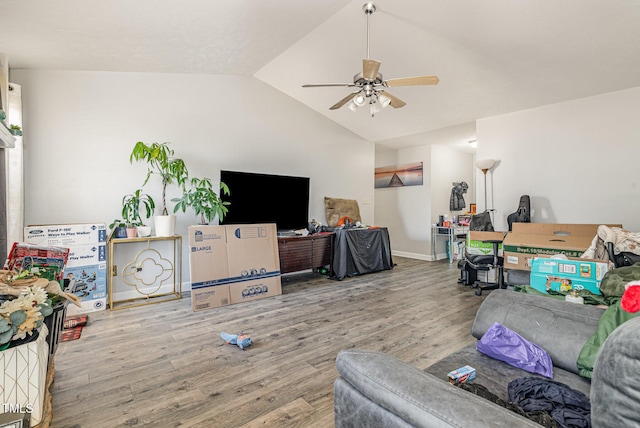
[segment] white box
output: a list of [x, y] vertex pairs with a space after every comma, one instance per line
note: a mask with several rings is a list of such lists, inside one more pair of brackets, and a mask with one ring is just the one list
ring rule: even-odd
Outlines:
[[102, 244], [93, 244], [89, 245], [83, 245], [71, 246], [65, 270], [69, 268], [76, 267], [91, 266], [106, 263], [106, 245]]
[[31, 412], [31, 427], [40, 423], [43, 417], [43, 410], [49, 353], [49, 348], [46, 338], [48, 334], [47, 326], [43, 324], [36, 340], [16, 347], [7, 349], [0, 352], [0, 366], [2, 370], [0, 377], [0, 399], [4, 405], [0, 407], [0, 412], [4, 413], [4, 407], [17, 406]]
[[66, 247], [81, 245], [85, 245], [102, 243], [106, 243], [106, 227], [104, 223], [96, 223], [94, 224], [79, 224], [57, 225], [43, 225], [29, 226], [24, 228], [24, 240], [28, 243], [38, 245], [54, 245]]
[[64, 291], [74, 294], [81, 299], [82, 308], [72, 304], [67, 305], [67, 316], [71, 316], [75, 315], [104, 310], [106, 309], [107, 293], [106, 262], [96, 264], [83, 266], [67, 267], [64, 272], [63, 287]]

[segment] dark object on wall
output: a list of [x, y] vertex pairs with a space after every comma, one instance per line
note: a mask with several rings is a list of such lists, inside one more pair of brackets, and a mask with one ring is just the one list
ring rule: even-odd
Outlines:
[[306, 177], [301, 177], [230, 171], [222, 170], [220, 174], [220, 180], [230, 188], [230, 195], [225, 198], [230, 203], [228, 212], [225, 216], [221, 224], [275, 223], [279, 232], [307, 228], [309, 220], [309, 191], [310, 179]]
[[469, 230], [476, 231], [494, 231], [491, 218], [489, 210], [478, 214], [473, 215], [470, 222], [469, 226]]
[[465, 208], [466, 206], [464, 199], [463, 194], [467, 192], [468, 188], [468, 184], [463, 181], [458, 183], [453, 183], [453, 187], [451, 191], [450, 202], [450, 211], [459, 211]]
[[508, 230], [512, 232], [512, 224], [516, 222], [525, 223], [531, 223], [530, 206], [530, 197], [527, 195], [522, 195], [520, 199], [518, 208], [516, 212], [510, 214], [507, 218], [508, 226]]

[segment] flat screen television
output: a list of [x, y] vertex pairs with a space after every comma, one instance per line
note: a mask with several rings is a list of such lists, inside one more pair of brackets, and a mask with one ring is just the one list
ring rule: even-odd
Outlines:
[[230, 194], [222, 199], [230, 201], [229, 211], [220, 224], [276, 223], [279, 232], [286, 232], [307, 227], [309, 219], [309, 192], [310, 178], [222, 170], [219, 179], [229, 187]]

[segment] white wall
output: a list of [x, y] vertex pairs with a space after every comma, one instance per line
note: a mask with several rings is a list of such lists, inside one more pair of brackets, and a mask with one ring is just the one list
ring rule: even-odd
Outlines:
[[[245, 77], [130, 73], [23, 70], [11, 70], [11, 80], [23, 86], [25, 161], [25, 224], [109, 222], [120, 216], [122, 196], [133, 191], [143, 183], [146, 172], [145, 164], [129, 164], [129, 155], [136, 141], [171, 142], [177, 156], [185, 160], [192, 176], [207, 176], [218, 181], [220, 169], [307, 176], [311, 178], [310, 218], [324, 219], [324, 196], [358, 199], [364, 222], [374, 223], [373, 204], [363, 204], [365, 200], [373, 200], [374, 145], [256, 79]], [[198, 223], [196, 216], [189, 212], [178, 216], [177, 233], [186, 235], [188, 225]], [[145, 189], [156, 201], [160, 200], [160, 180], [152, 180]], [[184, 280], [189, 281], [186, 246], [183, 252], [185, 261]], [[177, 196], [177, 189], [172, 187], [168, 198]]]
[[[528, 194], [531, 198], [533, 222], [548, 223], [620, 223], [629, 230], [640, 231], [640, 176], [639, 172], [640, 158], [640, 87], [629, 89], [484, 119], [477, 120], [478, 158], [492, 158], [500, 161], [487, 177], [489, 189], [493, 177], [493, 195], [489, 195], [497, 209], [493, 224], [497, 230], [507, 230], [506, 216], [516, 210], [521, 195]], [[476, 195], [478, 200], [483, 199], [482, 174], [478, 171], [476, 175], [478, 182]]]
[[[473, 154], [462, 152], [454, 148], [438, 145], [424, 145], [403, 149], [393, 150], [380, 146], [376, 147], [376, 167], [417, 162], [423, 162], [424, 173], [422, 186], [411, 186], [396, 188], [383, 188], [375, 190], [375, 216], [377, 224], [389, 228], [393, 254], [426, 260], [433, 260], [431, 237], [431, 224], [436, 223], [440, 214], [449, 214], [449, 200], [453, 181], [465, 181], [471, 186], [465, 197], [467, 207], [474, 201], [475, 191], [474, 185]], [[436, 251], [444, 253], [444, 247], [441, 241]]]

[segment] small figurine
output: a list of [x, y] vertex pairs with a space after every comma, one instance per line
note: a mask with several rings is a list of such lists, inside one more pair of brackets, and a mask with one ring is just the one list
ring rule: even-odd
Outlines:
[[229, 334], [221, 331], [221, 338], [228, 344], [234, 344], [238, 346], [242, 350], [251, 345], [252, 341], [250, 337], [242, 332], [238, 334]]

